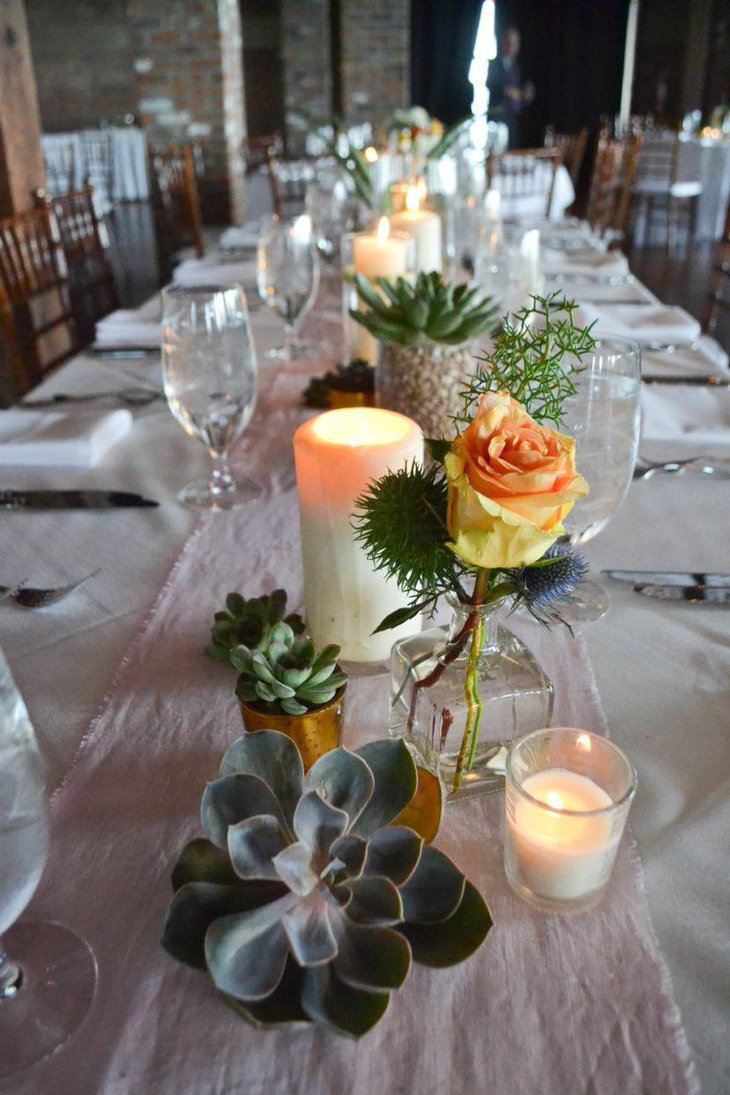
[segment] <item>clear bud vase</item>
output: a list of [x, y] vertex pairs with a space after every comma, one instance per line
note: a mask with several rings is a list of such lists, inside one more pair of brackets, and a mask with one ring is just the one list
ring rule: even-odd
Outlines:
[[404, 737], [416, 756], [417, 761], [438, 774], [450, 800], [503, 789], [505, 760], [510, 741], [550, 724], [554, 695], [553, 685], [527, 646], [499, 621], [501, 601], [478, 605], [460, 602], [456, 597], [448, 599], [453, 612], [450, 627], [434, 627], [394, 643], [391, 655], [391, 692], [390, 735]]

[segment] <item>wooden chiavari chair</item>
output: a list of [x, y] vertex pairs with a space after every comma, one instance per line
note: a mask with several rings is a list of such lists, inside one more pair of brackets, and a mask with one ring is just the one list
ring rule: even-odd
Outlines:
[[151, 155], [151, 193], [153, 213], [163, 276], [168, 275], [172, 257], [182, 247], [193, 246], [199, 258], [204, 252], [202, 221], [196, 174], [196, 166], [193, 148], [189, 145], [168, 153], [156, 152]]
[[242, 144], [242, 151], [247, 175], [253, 174], [265, 166], [269, 184], [271, 197], [274, 213], [280, 217], [283, 213], [283, 204], [281, 188], [279, 184], [277, 168], [277, 161], [281, 158], [283, 151], [283, 142], [280, 134], [274, 133], [257, 137], [246, 137]]
[[591, 179], [586, 218], [592, 230], [610, 243], [622, 241], [625, 237], [630, 205], [631, 191], [635, 178], [638, 156], [641, 145], [641, 138], [637, 136], [620, 139], [611, 139], [606, 132], [601, 132], [598, 140]]
[[79, 338], [85, 346], [94, 340], [96, 321], [119, 307], [119, 297], [109, 254], [109, 235], [106, 224], [97, 211], [93, 188], [89, 185], [81, 189], [50, 198], [40, 189], [33, 194], [36, 207], [48, 206], [57, 228], [68, 272], [70, 295]]
[[109, 213], [113, 208], [114, 174], [114, 153], [111, 132], [84, 131], [82, 135], [83, 178], [87, 184], [92, 185], [104, 212]]
[[32, 208], [0, 221], [0, 311], [2, 315], [2, 330], [14, 382], [19, 391], [24, 392], [36, 384], [49, 372], [71, 356], [81, 348], [72, 307], [66, 267], [57, 226], [49, 208], [45, 205], [41, 208]]
[[52, 144], [43, 147], [46, 187], [50, 193], [57, 194], [74, 188], [76, 180], [77, 160], [77, 144], [73, 139], [66, 140], [54, 137]]
[[500, 153], [490, 150], [487, 157], [487, 188], [499, 190], [504, 199], [534, 199], [537, 207], [544, 201], [542, 212], [538, 211], [538, 215], [549, 217], [554, 190], [557, 170], [562, 162], [562, 152], [557, 148], [536, 148], [510, 151]]
[[560, 133], [555, 131], [554, 127], [550, 126], [546, 128], [545, 141], [545, 147], [558, 149], [562, 152], [563, 162], [570, 175], [572, 182], [575, 188], [583, 161], [588, 138], [588, 131], [585, 127], [577, 133]]

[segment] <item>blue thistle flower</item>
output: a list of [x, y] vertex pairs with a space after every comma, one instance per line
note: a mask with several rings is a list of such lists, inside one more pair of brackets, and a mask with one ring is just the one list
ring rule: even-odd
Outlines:
[[556, 542], [545, 553], [539, 563], [521, 568], [515, 573], [516, 582], [522, 587], [524, 600], [529, 604], [538, 608], [550, 608], [556, 602], [569, 596], [575, 588], [587, 575], [588, 567], [582, 555], [563, 543]]

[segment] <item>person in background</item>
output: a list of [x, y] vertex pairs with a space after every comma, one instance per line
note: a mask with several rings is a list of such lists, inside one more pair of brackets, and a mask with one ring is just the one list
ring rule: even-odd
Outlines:
[[509, 148], [519, 147], [519, 116], [522, 108], [534, 100], [534, 86], [530, 83], [522, 84], [520, 68], [517, 62], [521, 42], [519, 31], [511, 26], [500, 36], [497, 57], [489, 63], [487, 78], [487, 87], [489, 91], [488, 119], [506, 124], [509, 131]]

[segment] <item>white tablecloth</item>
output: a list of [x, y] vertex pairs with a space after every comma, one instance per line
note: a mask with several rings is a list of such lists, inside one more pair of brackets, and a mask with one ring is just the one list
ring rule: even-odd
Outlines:
[[[682, 135], [677, 162], [677, 182], [700, 181], [702, 189], [697, 205], [695, 235], [697, 240], [719, 240], [722, 235], [730, 193], [730, 140], [715, 140], [711, 138], [689, 137]], [[637, 210], [638, 218], [635, 225], [635, 237], [642, 242], [655, 245], [666, 242], [666, 221], [655, 215], [651, 227], [645, 224], [644, 211], [641, 207]], [[639, 169], [641, 169], [641, 150], [639, 156]], [[647, 238], [649, 227], [652, 234]]]
[[[727, 736], [730, 671], [730, 612], [699, 605], [658, 605], [613, 582], [610, 614], [583, 629], [613, 738], [629, 752], [641, 776], [632, 818], [645, 868], [650, 908], [706, 1093], [726, 1092], [730, 1058], [727, 1029], [730, 958], [727, 947], [728, 870], [727, 852], [730, 794]], [[103, 572], [64, 603], [33, 615], [0, 604], [0, 640], [34, 723], [55, 784], [70, 767], [76, 746], [103, 701], [113, 675], [190, 530], [193, 517], [175, 501], [176, 490], [207, 470], [205, 449], [187, 438], [161, 405], [136, 412], [135, 428], [94, 471], [12, 469], [3, 473], [1, 486], [59, 485], [112, 487], [139, 491], [162, 502], [158, 510], [129, 510], [110, 513], [4, 513], [0, 522], [1, 581], [7, 583], [29, 577], [37, 584], [65, 582], [101, 566]], [[620, 512], [585, 552], [595, 567], [730, 570], [730, 508], [726, 483], [688, 476], [635, 481]], [[121, 387], [142, 382], [159, 383], [159, 361], [105, 361], [81, 355], [48, 380], [39, 392], [106, 389], [115, 378]], [[296, 364], [289, 379], [268, 370], [261, 386], [267, 400], [295, 402], [305, 377]], [[57, 1091], [63, 1091], [64, 1067], [86, 1053], [83, 1032], [57, 1055]], [[280, 455], [289, 440], [278, 435], [276, 414], [272, 421], [272, 468], [277, 475], [292, 477], [291, 464]], [[644, 448], [647, 456], [697, 451], [678, 441]], [[246, 557], [231, 562], [230, 588], [236, 587], [249, 566]], [[262, 587], [285, 579], [272, 561], [262, 577]], [[331, 363], [326, 340], [312, 368], [320, 372]], [[268, 320], [262, 351], [278, 334]], [[155, 1000], [144, 1001], [153, 1035]], [[116, 1094], [128, 1091], [122, 1079], [103, 1090]], [[215, 1091], [238, 1091], [236, 1076]], [[372, 1076], [372, 1084], [383, 1089], [383, 1077]]]

